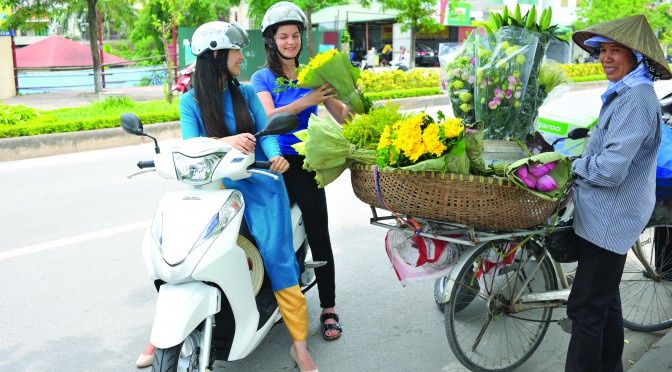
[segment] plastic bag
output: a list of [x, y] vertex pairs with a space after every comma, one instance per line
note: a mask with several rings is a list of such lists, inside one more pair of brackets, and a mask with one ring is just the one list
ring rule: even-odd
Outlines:
[[398, 278], [404, 287], [409, 282], [421, 280], [434, 279], [448, 274], [459, 257], [463, 249], [461, 245], [437, 239], [421, 237], [407, 231], [389, 230], [385, 239], [386, 251]]

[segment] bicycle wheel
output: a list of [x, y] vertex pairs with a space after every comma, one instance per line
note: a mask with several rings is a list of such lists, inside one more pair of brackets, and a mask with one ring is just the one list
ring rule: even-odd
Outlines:
[[[649, 227], [644, 230], [639, 239], [641, 245], [642, 259], [656, 271], [656, 277], [648, 274], [643, 264], [632, 249], [628, 253], [620, 285], [620, 293], [623, 315], [623, 323], [626, 328], [636, 331], [657, 331], [672, 327], [672, 273], [670, 269], [672, 265], [672, 243], [672, 236], [668, 236], [671, 229], [665, 227]], [[657, 232], [658, 236], [653, 233]]]
[[[548, 257], [538, 243], [528, 240], [523, 247], [516, 247], [515, 243], [500, 241], [485, 244], [474, 251], [459, 272], [455, 285], [463, 289], [459, 291], [457, 287], [452, 291], [449, 302], [445, 304], [445, 327], [450, 346], [457, 359], [466, 367], [473, 371], [509, 371], [515, 369], [527, 360], [540, 344], [548, 328], [552, 313], [552, 308], [539, 308], [518, 312], [511, 306], [516, 293], [537, 293], [557, 289], [555, 270]], [[470, 289], [477, 292], [475, 296], [464, 296], [464, 291]]]

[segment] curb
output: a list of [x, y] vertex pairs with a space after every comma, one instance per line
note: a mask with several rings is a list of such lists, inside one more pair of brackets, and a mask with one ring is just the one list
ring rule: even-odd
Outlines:
[[[86, 131], [19, 137], [0, 139], [0, 162], [13, 161], [48, 156], [134, 145], [152, 142], [147, 138], [128, 134], [120, 128], [103, 129]], [[445, 95], [430, 96], [396, 99], [388, 101], [400, 105], [400, 109], [404, 110], [446, 105], [450, 104]], [[160, 140], [180, 138], [181, 134], [179, 121], [163, 123], [149, 124], [144, 127], [153, 136]], [[318, 109], [318, 116], [325, 117], [329, 115], [326, 109], [321, 105]], [[375, 102], [378, 105], [385, 104], [388, 100]]]
[[672, 349], [672, 332], [667, 332], [664, 336], [655, 343], [651, 347], [634, 365], [628, 372], [651, 372], [649, 371], [665, 372], [672, 371], [672, 359], [669, 354]]

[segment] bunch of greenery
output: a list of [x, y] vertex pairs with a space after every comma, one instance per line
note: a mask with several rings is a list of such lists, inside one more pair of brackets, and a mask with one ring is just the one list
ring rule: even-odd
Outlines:
[[368, 114], [358, 115], [344, 125], [343, 132], [343, 136], [351, 143], [357, 146], [369, 149], [376, 150], [382, 132], [387, 124], [396, 122], [404, 119], [406, 116], [399, 111], [399, 105], [388, 102], [386, 105], [373, 108]]

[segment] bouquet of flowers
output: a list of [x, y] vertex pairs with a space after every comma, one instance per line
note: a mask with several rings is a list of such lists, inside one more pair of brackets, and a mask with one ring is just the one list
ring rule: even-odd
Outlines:
[[477, 60], [485, 56], [479, 55], [479, 50], [486, 50], [488, 43], [486, 37], [482, 35], [483, 29], [473, 31], [465, 42], [460, 53], [451, 61], [446, 63], [441, 55], [440, 62], [445, 65], [440, 74], [440, 87], [443, 92], [449, 95], [453, 111], [454, 117], [462, 119], [464, 124], [469, 124], [475, 122], [474, 103], [473, 95], [474, 91], [474, 85], [476, 81], [476, 68]]
[[478, 52], [484, 56], [488, 56], [482, 65], [477, 64], [477, 79], [474, 91], [475, 120], [484, 121], [484, 139], [504, 140], [511, 139], [523, 140], [535, 123], [529, 123], [529, 128], [516, 128], [516, 120], [523, 107], [521, 98], [529, 88], [528, 84], [536, 51], [536, 46], [539, 40], [538, 36], [522, 28], [516, 27], [501, 27], [495, 35], [497, 42], [493, 50], [482, 49]]
[[302, 141], [291, 146], [300, 154], [305, 156], [303, 168], [307, 170], [316, 172], [315, 178], [319, 187], [323, 187], [332, 182], [353, 162], [368, 164], [375, 164], [376, 154], [374, 150], [366, 149], [352, 144], [343, 136], [342, 128], [330, 118], [323, 119], [311, 114], [307, 130], [295, 132], [295, 136]]
[[356, 83], [359, 78], [360, 70], [352, 66], [349, 57], [346, 53], [333, 49], [318, 54], [309, 61], [308, 65], [299, 68], [297, 78], [297, 82], [293, 84], [283, 81], [278, 83], [286, 83], [291, 86], [311, 89], [315, 89], [327, 83], [334, 87], [336, 92], [336, 98], [351, 108], [357, 113], [365, 113], [369, 111], [371, 107], [371, 101], [364, 97], [363, 93], [356, 89]]
[[390, 166], [415, 171], [437, 171], [464, 174], [469, 174], [469, 159], [466, 154], [466, 148], [463, 136], [464, 126], [461, 119], [454, 118], [446, 119], [442, 117], [438, 123], [430, 116], [420, 113], [386, 126], [381, 135], [377, 150], [377, 163], [382, 166]]

